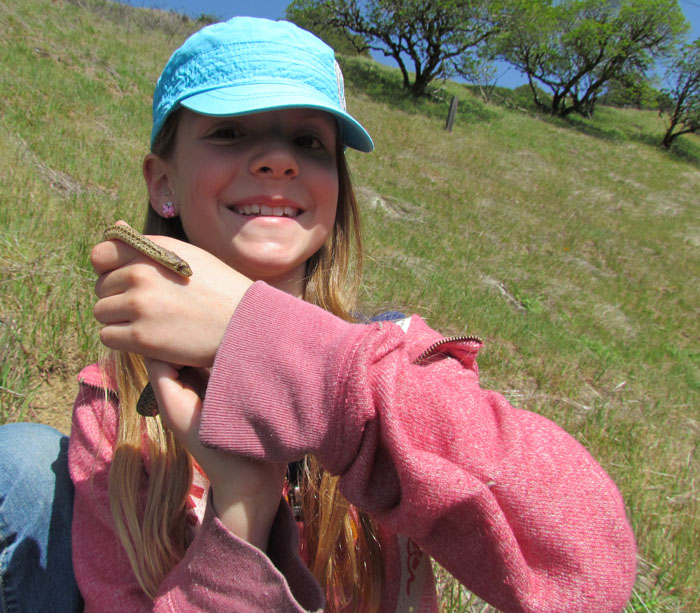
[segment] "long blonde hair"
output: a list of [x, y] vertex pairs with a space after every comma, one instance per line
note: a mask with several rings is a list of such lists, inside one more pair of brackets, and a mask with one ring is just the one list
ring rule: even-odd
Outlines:
[[[138, 395], [148, 380], [141, 356], [113, 351], [104, 364], [117, 385], [120, 403], [119, 430], [109, 481], [109, 494], [115, 529], [126, 551], [135, 574], [144, 592], [153, 599], [163, 578], [183, 557], [186, 547], [186, 505], [192, 478], [192, 459], [187, 451], [162, 424], [160, 418], [141, 418], [135, 410]], [[328, 594], [327, 610], [379, 611], [383, 574], [382, 557], [372, 519], [348, 503], [339, 491], [339, 478], [330, 475], [310, 456], [303, 460], [301, 485], [304, 541], [302, 546], [308, 557], [309, 568]], [[307, 261], [304, 299], [348, 321], [354, 320], [356, 294], [361, 272], [361, 246], [359, 213], [343, 151], [342, 139], [338, 138], [337, 158], [338, 162], [339, 199], [334, 227], [323, 247]], [[144, 233], [165, 235], [188, 240], [178, 218], [166, 219], [158, 216], [149, 205]], [[152, 152], [167, 160], [174, 150], [179, 115], [177, 111], [168, 118], [152, 148]], [[148, 483], [145, 497], [142, 493], [144, 480]]]

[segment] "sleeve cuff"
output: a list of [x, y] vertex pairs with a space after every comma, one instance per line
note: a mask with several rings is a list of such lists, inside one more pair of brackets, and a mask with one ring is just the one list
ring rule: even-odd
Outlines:
[[266, 461], [287, 462], [298, 459], [307, 453], [334, 447], [347, 426], [345, 417], [336, 419], [335, 397], [344, 377], [343, 369], [368, 326], [348, 323], [324, 310], [257, 281], [247, 292], [233, 316], [215, 359], [204, 403], [200, 431], [202, 444]]
[[177, 610], [228, 611], [281, 611], [285, 612], [318, 611], [323, 609], [325, 600], [322, 590], [299, 556], [298, 549], [298, 531], [288, 505], [282, 500], [270, 534], [271, 551], [268, 557], [265, 553], [229, 532], [216, 516], [209, 501], [203, 523], [181, 562], [166, 578], [161, 588], [170, 604]]

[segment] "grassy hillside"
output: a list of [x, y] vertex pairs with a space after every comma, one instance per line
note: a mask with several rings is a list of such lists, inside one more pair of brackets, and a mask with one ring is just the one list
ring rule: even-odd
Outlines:
[[[398, 74], [369, 60], [344, 59], [350, 109], [370, 130], [378, 147], [372, 156], [348, 152], [365, 219], [366, 272], [362, 298], [367, 311], [389, 307], [418, 312], [445, 333], [469, 331], [488, 341], [480, 361], [483, 385], [502, 391], [515, 405], [552, 417], [586, 445], [620, 485], [639, 541], [640, 573], [630, 611], [692, 611], [700, 608], [700, 570], [696, 563], [700, 529], [700, 402], [700, 256], [700, 138], [683, 137], [671, 155], [658, 148], [664, 125], [655, 113], [601, 108], [593, 120], [558, 121], [481, 102], [465, 88], [451, 83], [432, 101], [417, 104], [400, 96]], [[104, 227], [119, 217], [141, 225], [146, 201], [139, 167], [149, 139], [151, 88], [169, 54], [198, 24], [169, 13], [140, 10], [95, 0], [5, 0], [0, 6], [0, 370], [0, 422], [35, 419], [69, 430], [76, 371], [98, 354], [89, 251]], [[450, 95], [459, 95], [459, 114], [452, 134], [443, 130]], [[449, 584], [448, 610], [470, 610], [466, 597]]]

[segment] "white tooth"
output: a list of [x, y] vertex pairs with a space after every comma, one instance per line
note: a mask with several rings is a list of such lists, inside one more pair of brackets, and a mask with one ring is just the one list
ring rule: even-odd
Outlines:
[[250, 213], [252, 214], [256, 214], [256, 215], [260, 213], [260, 208], [258, 204], [253, 204], [248, 207], [250, 209]]
[[246, 205], [245, 204], [242, 208], [242, 214], [245, 215], [250, 215], [251, 211], [250, 210], [250, 206]]
[[260, 205], [260, 214], [265, 215], [271, 215], [272, 213], [272, 208], [266, 205]]
[[272, 214], [275, 216], [283, 216], [284, 214], [284, 207], [273, 207]]
[[295, 215], [295, 210], [294, 208], [289, 206], [285, 206], [284, 209], [284, 214], [289, 217], [294, 217]]

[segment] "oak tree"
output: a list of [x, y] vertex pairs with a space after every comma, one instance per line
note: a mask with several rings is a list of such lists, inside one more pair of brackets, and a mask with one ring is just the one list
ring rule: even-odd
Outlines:
[[[517, 68], [527, 76], [536, 104], [553, 115], [565, 116], [573, 112], [586, 116], [592, 116], [598, 97], [612, 80], [624, 78], [627, 74], [646, 74], [659, 58], [665, 57], [689, 27], [676, 0], [509, 0], [501, 16], [497, 55]], [[549, 90], [552, 98], [545, 100], [537, 94], [536, 82]]]
[[395, 60], [403, 76], [403, 87], [417, 97], [422, 96], [431, 82], [438, 78], [446, 78], [469, 71], [472, 64], [479, 61], [476, 54], [477, 50], [496, 30], [491, 16], [494, 3], [487, 0], [298, 0], [307, 16], [319, 26], [323, 24], [352, 33], [358, 50], [371, 49]]
[[671, 62], [666, 74], [667, 87], [662, 89], [670, 104], [666, 107], [666, 114], [668, 118], [668, 125], [662, 143], [665, 148], [669, 148], [674, 140], [682, 134], [700, 132], [700, 38], [682, 47], [677, 57]]

